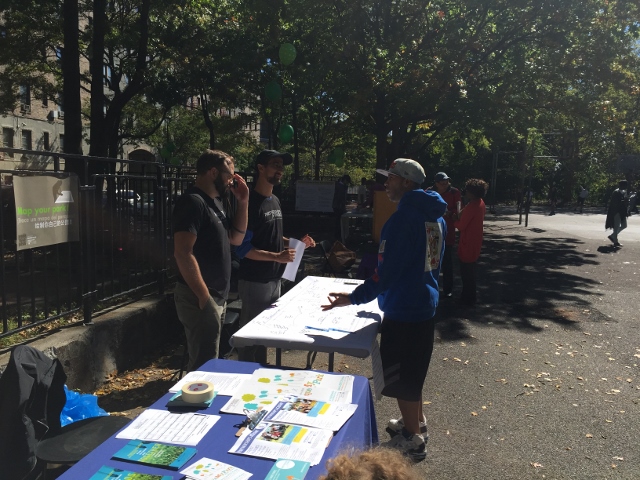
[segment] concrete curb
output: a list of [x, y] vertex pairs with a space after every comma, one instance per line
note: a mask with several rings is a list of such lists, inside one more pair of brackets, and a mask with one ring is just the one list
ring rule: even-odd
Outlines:
[[[182, 327], [177, 317], [172, 295], [160, 296], [156, 294], [98, 315], [94, 320], [94, 324], [86, 326], [81, 324], [63, 328], [59, 331], [33, 341], [26, 344], [61, 360], [67, 375], [67, 387], [90, 393], [103, 384], [107, 376], [115, 371], [123, 371], [129, 369], [146, 355], [156, 351], [158, 347], [173, 342], [181, 338]], [[4, 370], [9, 360], [10, 351], [0, 355], [0, 369]]]

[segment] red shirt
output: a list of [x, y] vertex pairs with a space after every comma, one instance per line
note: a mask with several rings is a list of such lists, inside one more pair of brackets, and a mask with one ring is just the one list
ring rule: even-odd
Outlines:
[[463, 209], [459, 220], [455, 221], [455, 226], [460, 232], [460, 236], [458, 248], [458, 255], [461, 262], [470, 263], [477, 261], [481, 250], [483, 235], [483, 223], [486, 209], [484, 201], [480, 199], [473, 200]]

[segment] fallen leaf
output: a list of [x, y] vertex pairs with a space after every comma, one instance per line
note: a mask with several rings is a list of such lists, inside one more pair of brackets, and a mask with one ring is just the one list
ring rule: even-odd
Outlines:
[[589, 433], [587, 435], [586, 433], [586, 438], [593, 438], [593, 435]]
[[471, 415], [474, 416], [478, 416], [478, 413], [476, 412], [471, 412]]
[[542, 468], [543, 466], [543, 465], [537, 462], [530, 462], [530, 465], [535, 468]]

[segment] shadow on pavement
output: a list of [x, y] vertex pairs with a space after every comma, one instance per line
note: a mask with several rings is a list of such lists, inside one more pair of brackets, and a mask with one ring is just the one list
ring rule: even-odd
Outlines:
[[600, 283], [592, 277], [575, 275], [565, 271], [569, 267], [594, 266], [600, 264], [597, 254], [580, 252], [578, 248], [583, 242], [574, 238], [530, 237], [502, 233], [493, 234], [490, 228], [485, 231], [483, 246], [477, 270], [478, 304], [474, 307], [465, 307], [458, 304], [456, 297], [460, 290], [459, 268], [455, 267], [454, 298], [442, 298], [436, 316], [438, 334], [443, 341], [472, 340], [465, 325], [466, 321], [504, 329], [517, 329], [529, 334], [542, 331], [541, 322], [550, 322], [564, 328], [580, 329], [580, 320], [584, 317], [583, 312], [589, 312], [588, 321], [604, 321], [606, 317], [593, 309], [581, 297], [587, 293], [593, 294], [592, 287]]

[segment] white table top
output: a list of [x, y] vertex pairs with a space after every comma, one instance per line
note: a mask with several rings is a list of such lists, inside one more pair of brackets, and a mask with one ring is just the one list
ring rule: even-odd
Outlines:
[[230, 342], [235, 347], [242, 347], [260, 345], [267, 347], [317, 351], [331, 353], [335, 352], [362, 358], [370, 356], [382, 317], [382, 313], [378, 308], [376, 300], [365, 305], [355, 305], [323, 311], [320, 306], [328, 303], [328, 294], [332, 292], [351, 292], [362, 280], [308, 276], [281, 298], [276, 305], [264, 311], [232, 336]]

